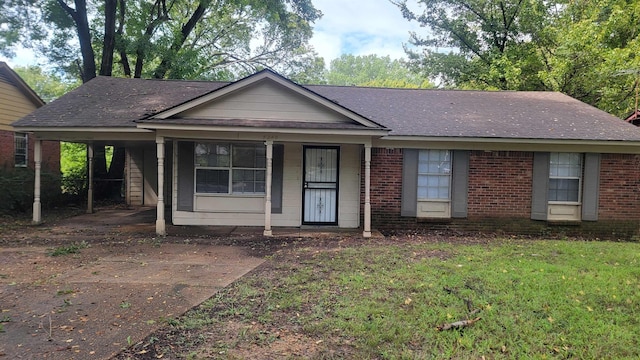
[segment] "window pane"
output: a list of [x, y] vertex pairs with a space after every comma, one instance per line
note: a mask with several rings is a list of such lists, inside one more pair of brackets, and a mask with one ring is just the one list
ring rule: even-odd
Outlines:
[[205, 169], [196, 169], [196, 193], [229, 193], [229, 170]]
[[260, 193], [264, 193], [265, 174], [265, 170], [242, 170], [235, 169], [233, 172], [233, 193], [250, 194]]
[[549, 201], [558, 201], [577, 202], [579, 198], [579, 179], [549, 179]]
[[266, 167], [266, 149], [264, 145], [251, 144], [247, 145], [243, 144], [234, 144], [233, 149], [233, 167], [256, 168], [262, 168]]
[[27, 134], [23, 133], [15, 133], [14, 138], [15, 143], [14, 150], [14, 155], [15, 166], [27, 166], [27, 151], [28, 147]]
[[450, 175], [451, 169], [450, 152], [446, 150], [420, 150], [418, 158], [418, 170], [419, 174], [418, 179], [418, 199], [443, 199], [445, 200], [450, 198]]
[[197, 166], [216, 167], [228, 167], [230, 163], [230, 145], [221, 143], [198, 143], [195, 147], [195, 163]]

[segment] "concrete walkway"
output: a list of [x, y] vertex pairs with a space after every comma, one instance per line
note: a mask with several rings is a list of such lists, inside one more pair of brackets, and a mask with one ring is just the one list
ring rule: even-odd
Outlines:
[[0, 356], [9, 359], [32, 358], [61, 359], [108, 359], [130, 345], [142, 340], [155, 329], [166, 324], [166, 320], [176, 317], [214, 295], [218, 291], [262, 263], [262, 259], [249, 256], [240, 247], [205, 245], [168, 244], [156, 245], [147, 243], [132, 246], [94, 245], [75, 254], [53, 257], [46, 255], [48, 249], [43, 247], [0, 248], [0, 319], [4, 332], [0, 333]]

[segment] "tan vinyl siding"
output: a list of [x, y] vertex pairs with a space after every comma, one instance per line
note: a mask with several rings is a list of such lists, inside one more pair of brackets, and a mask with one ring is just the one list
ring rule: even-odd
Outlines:
[[280, 121], [293, 121], [335, 123], [352, 123], [353, 121], [337, 113], [328, 110], [324, 107], [290, 90], [272, 83], [265, 82], [223, 97], [212, 102], [204, 104], [179, 114], [178, 117], [201, 119], [254, 119]]
[[143, 174], [142, 170], [143, 164], [143, 151], [139, 148], [128, 148], [127, 165], [126, 167], [127, 171], [127, 186], [128, 204], [134, 206], [139, 206], [143, 205]]
[[356, 145], [342, 145], [341, 152], [339, 180], [339, 193], [338, 226], [341, 228], [355, 228], [359, 227], [360, 191], [360, 146]]
[[15, 121], [30, 113], [37, 108], [28, 98], [11, 83], [0, 77], [0, 130], [5, 130], [14, 131], [10, 124]]

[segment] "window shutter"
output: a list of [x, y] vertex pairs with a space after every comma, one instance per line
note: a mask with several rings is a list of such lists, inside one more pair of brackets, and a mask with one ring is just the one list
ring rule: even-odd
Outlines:
[[548, 202], [548, 194], [549, 172], [550, 164], [549, 166], [550, 156], [548, 152], [535, 152], [533, 159], [532, 188], [532, 196], [531, 219], [536, 220], [547, 220]]
[[284, 148], [284, 145], [280, 144], [274, 144], [273, 147], [272, 174], [271, 201], [272, 199], [272, 213], [281, 214], [282, 212], [283, 177]]
[[188, 142], [180, 141], [178, 144], [178, 182], [177, 186], [178, 197], [177, 210], [182, 211], [193, 211], [194, 183], [194, 142]]
[[601, 154], [595, 153], [586, 153], [584, 159], [584, 169], [582, 197], [582, 220], [587, 221], [598, 221], [598, 210], [600, 163]]
[[452, 151], [453, 157], [452, 171], [451, 208], [451, 216], [454, 218], [466, 218], [468, 209], [468, 180], [469, 158], [469, 151], [463, 150]]
[[401, 216], [416, 217], [417, 213], [417, 184], [418, 162], [418, 149], [403, 149], [402, 189]]

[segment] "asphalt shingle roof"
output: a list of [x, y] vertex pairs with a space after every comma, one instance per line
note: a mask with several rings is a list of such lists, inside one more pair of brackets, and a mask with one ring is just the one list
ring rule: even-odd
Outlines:
[[[391, 130], [388, 135], [436, 137], [470, 137], [528, 139], [622, 140], [640, 141], [640, 129], [598, 109], [557, 92], [502, 92], [408, 89], [369, 88], [311, 85], [306, 88], [350, 110]], [[221, 82], [128, 79], [105, 77], [99, 77], [38, 110], [13, 124], [20, 127], [136, 127], [136, 121], [208, 93], [229, 84]], [[173, 119], [171, 123], [180, 122], [184, 124], [206, 124], [207, 120], [198, 121]], [[212, 125], [225, 124], [221, 121], [210, 121]], [[244, 126], [249, 126], [244, 121], [236, 122]]]

